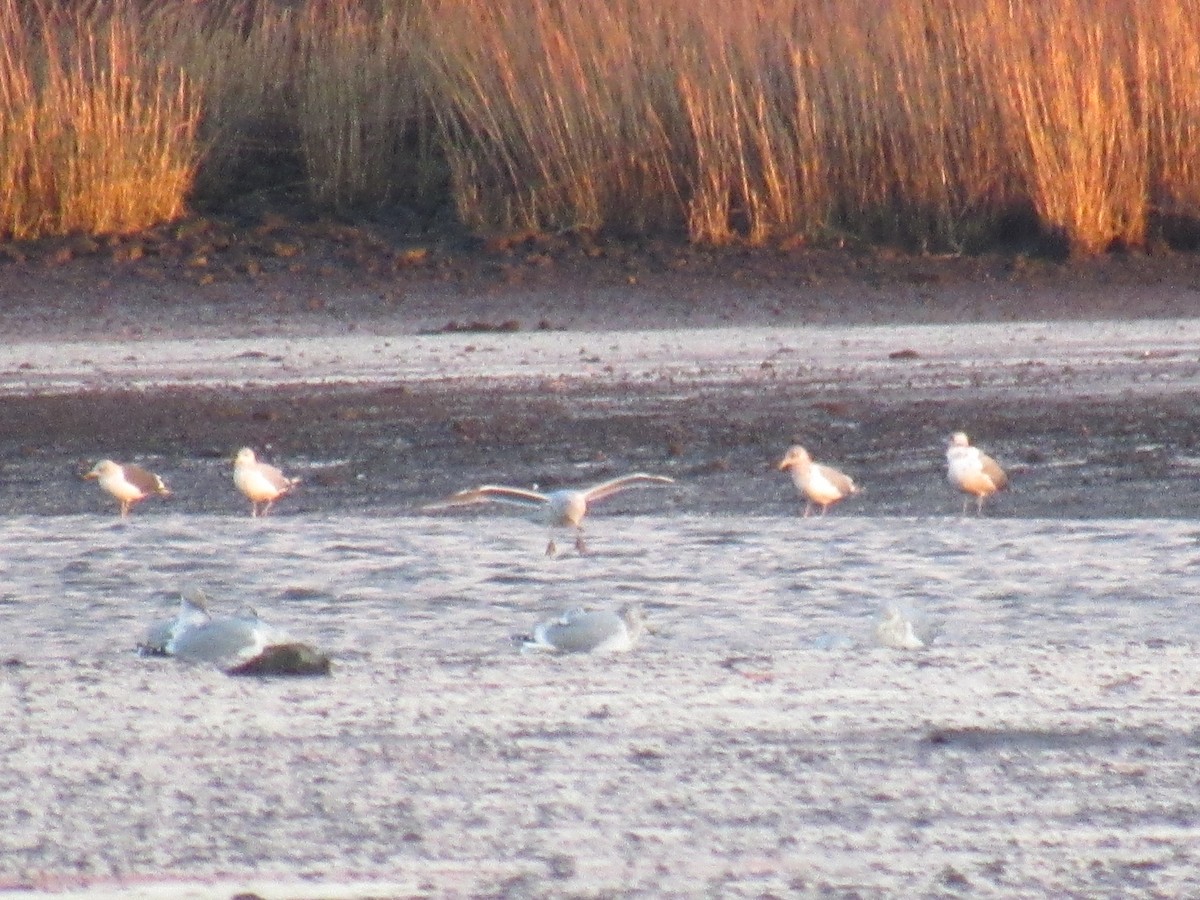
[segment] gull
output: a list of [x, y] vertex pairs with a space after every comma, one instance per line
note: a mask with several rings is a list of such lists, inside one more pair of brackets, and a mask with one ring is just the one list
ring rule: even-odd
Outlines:
[[1006, 487], [1008, 481], [1006, 473], [992, 458], [970, 444], [967, 435], [961, 431], [955, 433], [949, 438], [946, 456], [948, 464], [948, 480], [968, 496], [964, 498], [963, 515], [967, 514], [971, 494], [976, 498], [977, 514], [981, 514], [984, 502], [990, 496]]
[[257, 657], [269, 646], [288, 642], [286, 635], [263, 622], [253, 608], [247, 607], [232, 616], [211, 618], [179, 629], [166, 644], [167, 654], [186, 661], [211, 663], [226, 666], [233, 666]]
[[[251, 501], [251, 517], [266, 516], [274, 501], [290, 492], [300, 480], [287, 477], [277, 468], [264, 463], [257, 462], [254, 452], [249, 448], [243, 448], [236, 453], [233, 478], [236, 486]], [[261, 511], [258, 504], [262, 504]]]
[[894, 649], [907, 650], [922, 649], [926, 647], [926, 640], [918, 634], [912, 617], [906, 616], [903, 610], [896, 606], [889, 604], [875, 630], [876, 639], [882, 646]]
[[457, 492], [445, 501], [423, 507], [425, 512], [490, 502], [506, 503], [539, 510], [550, 531], [550, 537], [546, 550], [547, 557], [555, 554], [554, 528], [559, 527], [573, 528], [576, 534], [575, 547], [579, 553], [586, 553], [582, 522], [591, 504], [628, 488], [654, 484], [674, 484], [674, 479], [664, 476], [641, 473], [633, 473], [606, 481], [586, 489], [562, 489], [544, 493], [535, 490], [497, 485], [486, 485]]
[[199, 626], [211, 620], [207, 597], [202, 590], [192, 587], [186, 587], [181, 593], [179, 610], [175, 618], [155, 623], [148, 628], [142, 641], [138, 646], [138, 651], [144, 655], [169, 655], [168, 647], [177, 635], [182, 634], [185, 630]]
[[102, 459], [84, 477], [86, 479], [97, 479], [100, 487], [119, 501], [121, 518], [127, 517], [133, 505], [151, 495], [170, 496], [170, 492], [160, 477], [135, 464], [120, 464], [108, 459]]
[[149, 629], [139, 649], [143, 654], [166, 655], [188, 662], [213, 664], [230, 674], [276, 674], [299, 675], [328, 674], [331, 665], [328, 657], [307, 645], [291, 640], [285, 632], [264, 622], [252, 607], [245, 607], [233, 616], [212, 617], [206, 595], [198, 589], [188, 588], [182, 592], [180, 609], [175, 619], [157, 623]]
[[584, 652], [605, 653], [626, 652], [633, 648], [645, 630], [643, 611], [640, 605], [628, 604], [615, 611], [606, 610], [588, 611], [582, 608], [575, 608], [550, 621], [540, 623], [534, 628], [532, 636], [523, 639], [522, 650], [576, 653]]
[[803, 446], [795, 445], [790, 448], [778, 465], [779, 470], [791, 469], [792, 478], [797, 488], [806, 498], [804, 517], [809, 517], [814, 504], [820, 505], [822, 517], [830, 505], [860, 491], [852, 479], [834, 468], [813, 462], [809, 453]]

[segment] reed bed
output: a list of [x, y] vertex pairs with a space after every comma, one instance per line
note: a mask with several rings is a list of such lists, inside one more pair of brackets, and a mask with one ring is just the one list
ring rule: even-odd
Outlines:
[[18, 239], [73, 232], [118, 233], [134, 231], [182, 215], [197, 161], [196, 132], [200, 113], [198, 97], [188, 79], [166, 61], [142, 53], [136, 23], [131, 17], [105, 14], [87, 15], [44, 9], [38, 17], [26, 17], [18, 0], [0, 0], [0, 185], [0, 233]]
[[[1148, 244], [1165, 221], [1200, 223], [1200, 0], [1063, 0], [985, 0], [969, 6], [949, 0], [604, 0], [582, 5], [552, 0], [327, 0], [320, 2], [133, 0], [26, 8], [15, 0], [0, 0], [0, 235], [19, 238], [72, 230], [126, 230], [181, 214], [190, 201], [227, 203], [250, 190], [302, 191], [315, 210], [343, 214], [421, 199], [453, 205], [463, 225], [482, 233], [579, 230], [684, 236], [700, 244], [855, 240], [892, 243], [918, 250], [967, 251], [993, 247], [1013, 221], [1027, 221], [1077, 255]], [[160, 198], [135, 214], [128, 203]]]

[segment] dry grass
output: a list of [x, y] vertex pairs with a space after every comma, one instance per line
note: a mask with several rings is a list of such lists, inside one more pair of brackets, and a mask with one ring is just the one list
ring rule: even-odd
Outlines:
[[1060, 4], [988, 0], [969, 8], [952, 0], [653, 0], [604, 0], [586, 5], [544, 0], [425, 0], [278, 4], [267, 0], [94, 4], [89, 0], [67, 15], [45, 11], [22, 23], [18, 0], [0, 0], [0, 233], [21, 237], [69, 229], [123, 230], [179, 214], [189, 193], [221, 201], [264, 186], [303, 187], [315, 208], [337, 212], [410, 200], [439, 189], [438, 165], [450, 171], [449, 198], [466, 226], [484, 232], [586, 230], [683, 234], [703, 244], [849, 239], [894, 242], [916, 249], [973, 249], [987, 246], [1014, 212], [1031, 211], [1044, 229], [1080, 255], [1146, 243], [1158, 218], [1200, 221], [1200, 0], [1068, 0]]
[[1142, 36], [1136, 27], [1114, 28], [1115, 22], [1126, 19], [1131, 11], [1121, 2], [1106, 5], [1109, 15], [1101, 15], [1101, 6], [1091, 0], [1070, 0], [1062, 3], [1021, 7], [993, 18], [992, 29], [1000, 46], [997, 83], [1010, 86], [1003, 111], [1012, 135], [1013, 152], [1022, 167], [1024, 185], [1041, 220], [1049, 229], [1062, 233], [1075, 253], [1098, 253], [1116, 242], [1137, 247], [1145, 241], [1148, 213], [1148, 150], [1145, 123], [1137, 102], [1137, 62]]
[[95, 233], [130, 232], [182, 215], [195, 166], [199, 104], [192, 86], [176, 67], [141, 52], [138, 32], [128, 10], [119, 4], [109, 12], [85, 15], [47, 13], [31, 23], [23, 20], [17, 0], [0, 0], [0, 40], [5, 48], [0, 65], [0, 233], [19, 239], [78, 231]]
[[295, 13], [286, 8], [243, 0], [216, 0], [210, 3], [181, 3], [168, 0], [151, 9], [146, 28], [150, 52], [179, 62], [193, 84], [203, 85], [203, 113], [196, 141], [201, 161], [192, 195], [219, 203], [233, 195], [275, 186], [276, 180], [288, 180], [296, 187], [300, 179], [295, 122], [294, 77], [298, 39]]
[[492, 4], [429, 0], [430, 96], [444, 136], [444, 149], [454, 180], [455, 200], [461, 218], [472, 227], [491, 230], [628, 228], [650, 230], [673, 227], [679, 203], [672, 183], [672, 137], [665, 132], [660, 104], [670, 96], [670, 74], [647, 64], [643, 55], [660, 56], [668, 38], [666, 27], [636, 3], [564, 4], [549, 0]]
[[1144, 110], [1149, 158], [1150, 202], [1161, 214], [1195, 219], [1200, 208], [1200, 0], [1170, 0], [1161, 4], [1135, 4], [1131, 12], [1137, 18], [1136, 27], [1145, 38], [1138, 43], [1136, 65], [1137, 101]]
[[650, 6], [608, 0], [583, 15], [548, 1], [506, 0], [482, 8], [476, 0], [436, 0], [437, 21], [457, 23], [432, 35], [438, 62], [432, 94], [445, 126], [460, 212], [471, 226], [487, 230], [620, 226], [683, 227], [694, 241], [763, 243], [783, 237], [820, 239], [839, 234], [924, 248], [965, 249], [985, 245], [1012, 213], [1032, 208], [1047, 231], [1081, 254], [1143, 244], [1157, 202], [1193, 217], [1199, 212], [1195, 191], [1196, 150], [1193, 105], [1200, 104], [1196, 2], [1176, 0], [1157, 5], [1079, 1], [1057, 6], [991, 0], [971, 10], [949, 0], [815, 0], [659, 2]]
[[339, 211], [385, 204], [396, 197], [422, 191], [429, 169], [426, 115], [412, 16], [396, 5], [386, 4], [378, 14], [367, 13], [361, 6], [345, 4], [312, 5], [300, 18], [297, 66], [297, 124], [309, 191], [318, 207]]

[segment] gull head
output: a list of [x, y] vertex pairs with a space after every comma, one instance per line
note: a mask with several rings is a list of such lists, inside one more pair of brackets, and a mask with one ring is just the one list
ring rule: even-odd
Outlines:
[[970, 446], [969, 440], [966, 434], [961, 431], [959, 431], [952, 434], [948, 439], [947, 446], [950, 447], [966, 447]]
[[109, 479], [121, 476], [121, 469], [120, 465], [113, 461], [108, 459], [103, 459], [96, 463], [94, 467], [82, 477], [86, 479]]
[[799, 468], [807, 465], [811, 463], [811, 457], [808, 451], [802, 446], [798, 445], [793, 445], [786, 453], [778, 465], [779, 470], [786, 470], [790, 468]]
[[249, 448], [241, 448], [234, 457], [234, 462], [236, 466], [253, 466], [256, 462], [256, 457], [254, 451]]

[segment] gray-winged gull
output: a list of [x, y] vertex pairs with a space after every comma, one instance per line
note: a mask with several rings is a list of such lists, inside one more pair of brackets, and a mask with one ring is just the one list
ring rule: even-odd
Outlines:
[[119, 515], [126, 518], [134, 504], [152, 495], [170, 496], [170, 491], [159, 476], [135, 464], [121, 464], [109, 459], [103, 459], [96, 463], [94, 467], [82, 477], [86, 479], [97, 479], [100, 487], [119, 501]]
[[262, 621], [253, 608], [245, 607], [234, 616], [214, 617], [210, 612], [205, 594], [193, 587], [183, 591], [179, 612], [175, 619], [152, 625], [139, 648], [144, 653], [167, 655], [189, 662], [212, 664], [231, 674], [276, 674], [299, 675], [329, 674], [330, 658], [308, 645], [294, 641], [285, 632]]
[[803, 446], [795, 445], [790, 448], [778, 465], [779, 470], [791, 470], [792, 478], [798, 490], [806, 497], [804, 516], [808, 518], [814, 504], [820, 506], [821, 515], [825, 514], [829, 506], [849, 496], [858, 493], [860, 489], [850, 477], [832, 467], [813, 462], [809, 453]]
[[611, 495], [629, 488], [657, 484], [674, 484], [674, 479], [664, 476], [641, 473], [633, 473], [609, 480], [585, 489], [560, 489], [545, 493], [529, 489], [496, 485], [486, 485], [458, 492], [445, 501], [425, 506], [424, 510], [431, 511], [490, 502], [506, 503], [540, 510], [542, 518], [550, 530], [550, 537], [546, 550], [547, 555], [555, 554], [554, 528], [569, 527], [575, 530], [575, 548], [581, 553], [586, 552], [582, 522], [591, 504]]
[[627, 604], [617, 611], [573, 609], [554, 619], [537, 624], [531, 636], [523, 639], [522, 649], [570, 653], [590, 652], [597, 653], [625, 652], [633, 648], [645, 630], [643, 611], [639, 605]]
[[235, 456], [233, 480], [238, 489], [251, 501], [251, 517], [267, 515], [272, 505], [276, 500], [290, 492], [300, 479], [287, 477], [276, 467], [257, 461], [254, 451], [249, 448], [241, 448]]
[[964, 498], [963, 515], [968, 512], [971, 495], [976, 498], [977, 514], [981, 514], [984, 502], [989, 497], [1007, 486], [1008, 478], [1003, 469], [989, 456], [970, 443], [966, 434], [960, 431], [953, 434], [949, 439], [946, 454], [948, 466], [947, 476], [950, 482], [968, 496]]

